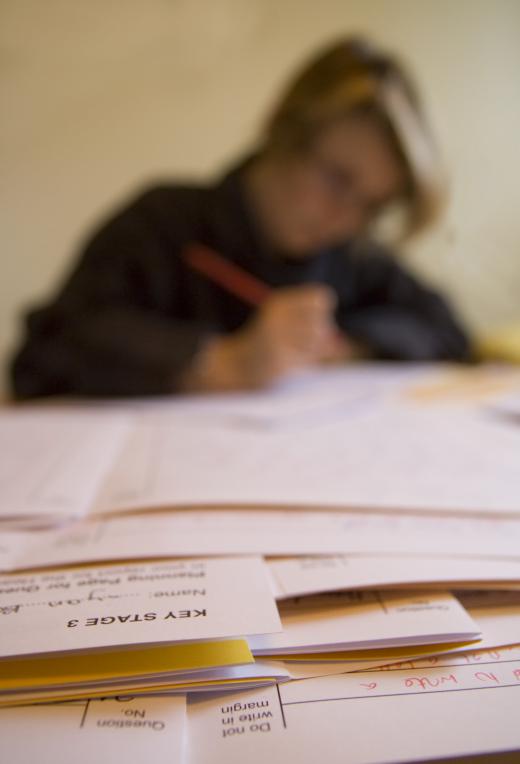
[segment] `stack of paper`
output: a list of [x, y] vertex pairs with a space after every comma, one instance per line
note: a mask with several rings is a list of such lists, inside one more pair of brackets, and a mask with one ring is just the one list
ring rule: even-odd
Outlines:
[[269, 668], [254, 666], [246, 637], [280, 630], [281, 626], [262, 560], [253, 558], [230, 558], [91, 568], [0, 578], [0, 593], [2, 628], [0, 635], [0, 704], [72, 697], [110, 695], [154, 689], [160, 691], [191, 687], [201, 689], [236, 683], [248, 686], [274, 676]]
[[[246, 405], [242, 395], [239, 417], [234, 416], [233, 396], [220, 396], [212, 407], [181, 400], [137, 406], [71, 406], [9, 412], [0, 415], [0, 448], [5, 455], [0, 482], [0, 516], [6, 525], [33, 523], [40, 526], [90, 515], [184, 507], [248, 507], [360, 509], [423, 513], [518, 515], [520, 511], [519, 428], [480, 401], [483, 386], [486, 392], [520, 387], [519, 376], [499, 374], [497, 380], [476, 385], [477, 397], [467, 379], [442, 384], [429, 382], [426, 370], [382, 372], [364, 369], [364, 373], [324, 375], [326, 382], [308, 383], [305, 394], [286, 390], [277, 408], [291, 407], [302, 416], [273, 416], [277, 426], [258, 426], [271, 399], [267, 393], [249, 398], [250, 417], [245, 416]], [[328, 395], [329, 416], [318, 416]], [[465, 390], [471, 403], [463, 402]]]
[[[434, 665], [423, 663], [345, 674], [338, 674], [282, 684], [278, 687], [188, 702], [188, 750], [186, 761], [190, 764], [221, 762], [236, 764], [245, 760], [254, 764], [283, 759], [304, 764], [325, 761], [329, 764], [392, 764], [396, 762], [413, 762], [482, 753], [518, 750], [520, 746], [518, 723], [518, 699], [520, 691], [520, 653], [517, 649], [516, 653], [477, 656], [474, 663], [461, 656], [447, 661], [444, 657]], [[505, 762], [517, 761], [513, 754]], [[491, 760], [498, 763], [502, 760], [498, 757]]]
[[284, 601], [280, 607], [283, 630], [280, 634], [265, 635], [251, 639], [250, 644], [255, 655], [281, 656], [295, 654], [324, 654], [342, 651], [443, 643], [466, 642], [480, 638], [479, 628], [456, 599], [448, 593], [423, 594], [414, 596], [392, 592], [371, 591], [333, 594]]
[[344, 762], [346, 746], [351, 764], [371, 764], [520, 748], [520, 735], [514, 714], [520, 689], [520, 430], [509, 412], [520, 388], [520, 374], [510, 369], [457, 370], [439, 367], [368, 364], [306, 377], [266, 393], [110, 403], [60, 404], [9, 411], [0, 415], [0, 526], [0, 735], [7, 760], [22, 764], [72, 758], [80, 764], [115, 752], [129, 764], [144, 760], [198, 762], [290, 760]]
[[442, 556], [417, 556], [344, 555], [340, 556], [303, 557], [269, 561], [269, 567], [275, 582], [274, 587], [278, 599], [338, 590], [374, 589], [382, 587], [411, 589], [429, 586], [437, 589], [445, 585], [455, 588], [473, 589], [492, 588], [520, 590], [520, 560], [499, 560], [469, 557], [454, 558]]
[[[520, 517], [469, 516], [353, 511], [234, 510], [192, 510], [147, 514], [80, 522], [60, 528], [42, 531], [4, 530], [1, 535], [0, 570], [11, 571], [29, 568], [117, 560], [221, 555], [308, 556], [342, 556], [343, 562], [324, 563], [341, 569], [347, 565], [347, 556], [365, 557], [372, 581], [384, 564], [389, 571], [385, 558], [441, 558], [447, 562], [433, 564], [428, 574], [426, 559], [418, 583], [434, 574], [439, 583], [450, 581], [445, 566], [468, 564], [462, 574], [460, 568], [454, 572], [468, 583], [480, 576], [474, 562], [497, 561], [507, 563], [504, 567], [487, 568], [479, 578], [488, 581], [487, 574], [498, 577], [496, 583], [505, 583], [508, 576], [514, 577], [514, 567], [520, 560]], [[363, 561], [349, 563], [352, 574], [361, 575]], [[322, 562], [316, 559], [316, 581], [320, 581]], [[411, 561], [411, 568], [417, 576], [421, 562]], [[403, 580], [394, 583], [413, 583], [411, 574]]]

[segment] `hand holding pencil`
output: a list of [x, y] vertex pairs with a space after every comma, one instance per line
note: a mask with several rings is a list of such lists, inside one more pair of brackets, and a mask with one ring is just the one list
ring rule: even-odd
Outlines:
[[265, 374], [265, 385], [294, 371], [319, 365], [327, 361], [337, 359], [345, 353], [346, 343], [339, 333], [334, 320], [336, 297], [332, 289], [321, 284], [314, 283], [277, 290], [262, 304], [251, 324], [245, 330], [249, 342], [254, 349], [260, 365], [256, 376], [260, 381]]
[[184, 259], [190, 266], [225, 289], [258, 308], [252, 320], [236, 333], [212, 339], [187, 372], [184, 379], [184, 390], [217, 390], [256, 389], [266, 387], [294, 372], [329, 362], [345, 360], [352, 355], [352, 347], [346, 338], [340, 334], [334, 320], [336, 297], [334, 291], [325, 285], [314, 283], [274, 290], [209, 249], [199, 246], [186, 251]]

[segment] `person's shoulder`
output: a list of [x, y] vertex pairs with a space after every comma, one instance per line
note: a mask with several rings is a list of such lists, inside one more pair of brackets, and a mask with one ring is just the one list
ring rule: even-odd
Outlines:
[[163, 182], [147, 183], [136, 188], [109, 208], [100, 223], [97, 230], [102, 232], [106, 227], [119, 226], [125, 227], [146, 226], [156, 230], [181, 228], [190, 222], [198, 219], [205, 206], [210, 187], [194, 182]]
[[131, 204], [159, 210], [177, 208], [195, 209], [200, 207], [209, 208], [216, 203], [220, 206], [223, 200], [228, 201], [232, 198], [242, 196], [242, 182], [244, 173], [255, 155], [248, 155], [235, 163], [230, 167], [226, 166], [204, 180], [193, 178], [160, 181], [142, 186], [134, 195]]
[[141, 207], [158, 210], [176, 208], [196, 205], [207, 196], [210, 191], [210, 187], [193, 181], [165, 182], [164, 181], [145, 185], [140, 187], [131, 196], [127, 204], [128, 207]]

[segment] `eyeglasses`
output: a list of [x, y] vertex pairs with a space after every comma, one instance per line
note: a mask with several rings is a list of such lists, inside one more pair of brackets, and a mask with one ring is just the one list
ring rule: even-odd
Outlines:
[[314, 151], [307, 154], [306, 161], [310, 162], [324, 190], [334, 202], [343, 206], [362, 211], [366, 219], [370, 220], [377, 217], [390, 206], [402, 198], [402, 194], [395, 194], [381, 198], [370, 198], [363, 194], [357, 187], [357, 182], [354, 176], [345, 168], [340, 166], [335, 162]]

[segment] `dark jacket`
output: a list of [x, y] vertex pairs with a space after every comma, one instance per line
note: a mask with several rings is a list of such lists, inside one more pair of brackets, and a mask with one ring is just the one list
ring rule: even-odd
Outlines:
[[175, 391], [177, 377], [210, 334], [234, 332], [248, 320], [255, 309], [189, 268], [180, 256], [185, 247], [194, 241], [212, 248], [274, 288], [316, 281], [332, 286], [338, 295], [337, 323], [350, 337], [366, 345], [376, 358], [405, 360], [466, 359], [469, 347], [464, 332], [444, 300], [404, 271], [387, 252], [375, 245], [348, 242], [313, 254], [308, 260], [291, 260], [267, 249], [247, 206], [242, 185], [243, 166], [214, 186], [164, 185], [145, 192], [103, 226], [89, 242], [75, 268], [52, 302], [28, 314], [26, 337], [12, 364], [13, 393], [20, 398], [71, 393], [83, 395], [137, 395], [162, 394]]

